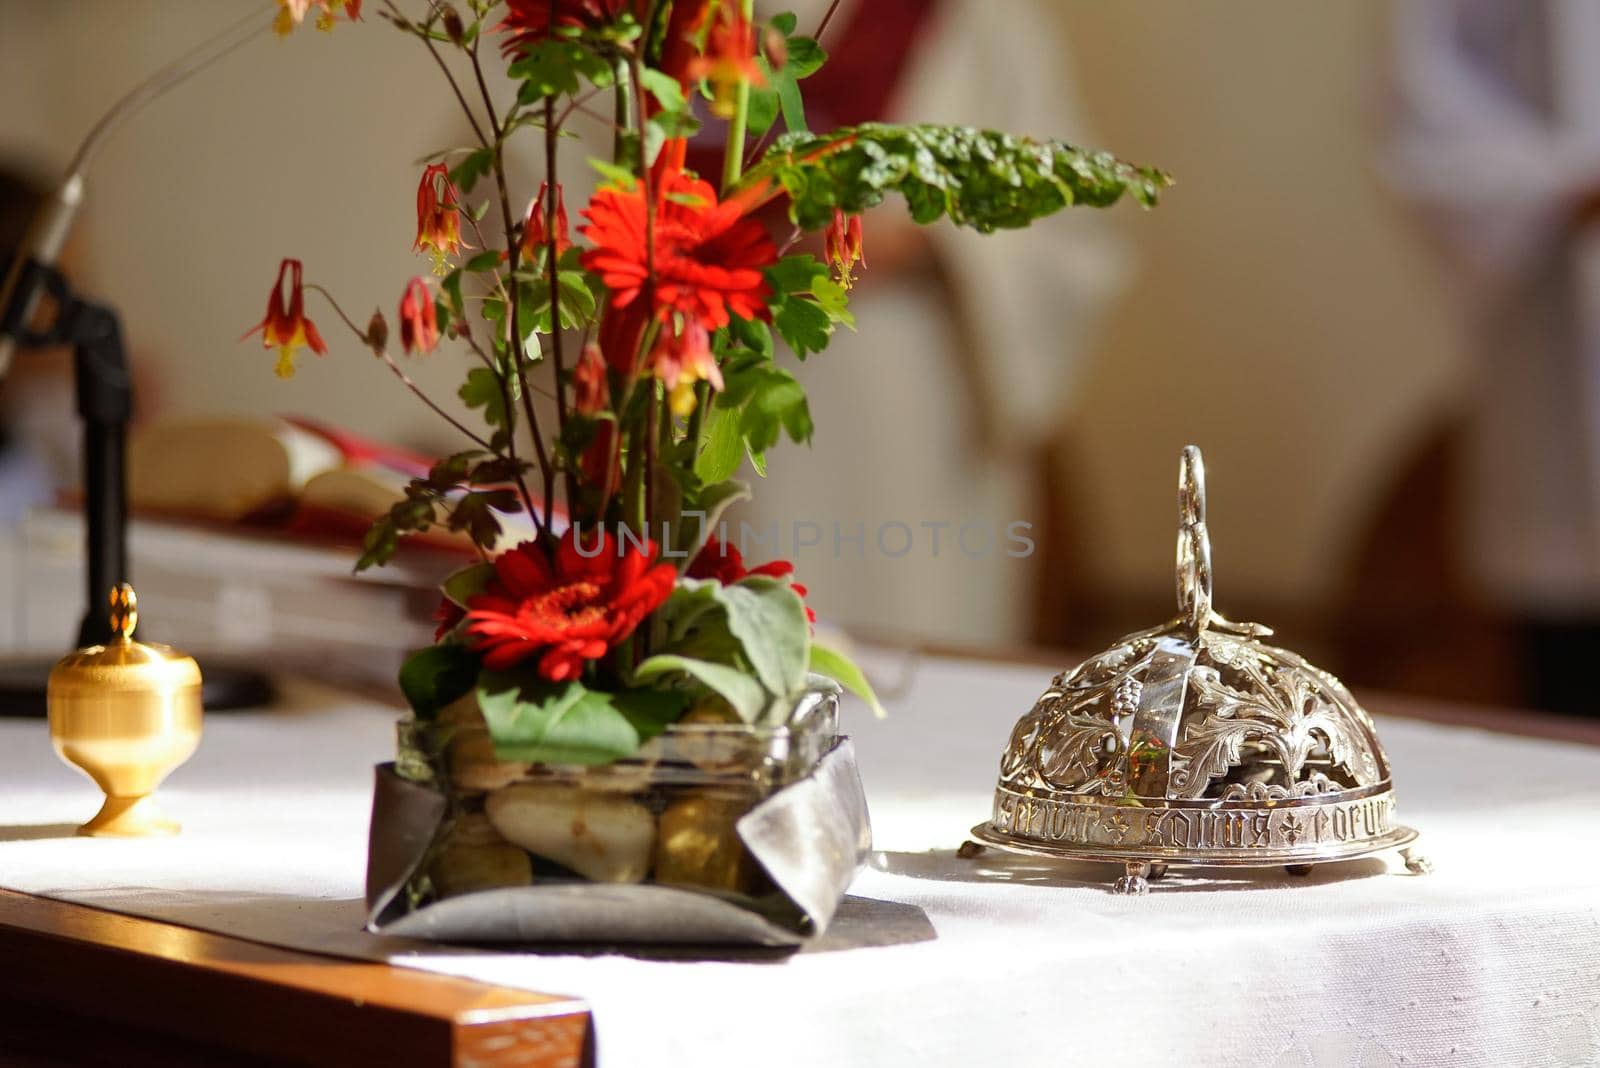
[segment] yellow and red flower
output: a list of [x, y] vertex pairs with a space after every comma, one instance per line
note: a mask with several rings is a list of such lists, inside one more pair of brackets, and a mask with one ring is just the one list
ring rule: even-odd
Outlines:
[[242, 336], [241, 340], [259, 332], [263, 339], [263, 348], [277, 348], [279, 353], [275, 373], [281, 378], [291, 377], [295, 369], [294, 351], [302, 347], [308, 347], [319, 356], [326, 354], [327, 349], [316, 327], [304, 313], [304, 299], [301, 261], [287, 258], [281, 261], [279, 272], [270, 295], [265, 318]]
[[341, 9], [348, 20], [355, 21], [360, 19], [362, 0], [278, 0], [279, 11], [273, 27], [280, 36], [288, 34], [303, 21], [307, 13], [314, 7], [318, 9], [316, 25], [319, 30], [330, 31], [336, 20], [336, 15]]
[[827, 228], [824, 236], [826, 260], [832, 268], [834, 279], [848, 289], [854, 284], [854, 269], [857, 264], [865, 266], [861, 221], [859, 214], [848, 216], [840, 209], [836, 208], [832, 222]]
[[[776, 246], [761, 223], [745, 214], [743, 202], [720, 202], [712, 186], [678, 168], [667, 168], [654, 175], [653, 284], [648, 313], [664, 322], [673, 311], [709, 331], [728, 325], [731, 313], [747, 319], [769, 319], [765, 300], [770, 292], [762, 270], [777, 260]], [[628, 309], [644, 292], [652, 267], [647, 247], [645, 198], [641, 183], [629, 190], [612, 186], [599, 189], [582, 215], [590, 222], [579, 230], [596, 246], [583, 254], [582, 265], [600, 275], [612, 295], [612, 309]]]
[[424, 354], [432, 352], [437, 346], [440, 338], [435, 302], [424, 280], [415, 276], [408, 283], [403, 293], [398, 310], [402, 348], [406, 353], [419, 352]]
[[537, 672], [551, 682], [578, 679], [588, 662], [600, 658], [631, 634], [641, 621], [665, 601], [673, 588], [677, 572], [671, 564], [658, 561], [655, 543], [648, 541], [643, 548], [599, 530], [582, 535], [570, 527], [551, 557], [533, 542], [525, 542], [495, 559], [495, 577], [487, 591], [468, 599], [467, 640], [482, 654], [485, 668], [501, 671], [538, 656]]
[[738, 88], [744, 84], [759, 86], [765, 85], [764, 75], [756, 58], [756, 33], [752, 24], [733, 3], [724, 2], [719, 6], [718, 14], [709, 31], [704, 52], [689, 62], [685, 72], [690, 79], [710, 81], [712, 88], [712, 112], [722, 118], [730, 118], [735, 113]]
[[551, 195], [549, 182], [543, 182], [538, 193], [529, 206], [524, 224], [520, 246], [523, 256], [530, 261], [545, 247], [553, 245], [555, 257], [559, 258], [566, 250], [572, 247], [569, 231], [569, 222], [564, 203], [564, 193], [560, 182], [554, 185], [554, 230], [548, 226], [550, 211], [549, 199]]
[[447, 258], [464, 247], [460, 232], [460, 211], [459, 194], [449, 175], [448, 167], [441, 162], [426, 168], [419, 184], [417, 194], [417, 232], [413, 247], [413, 251], [431, 250], [434, 273], [444, 274]]
[[674, 333], [664, 328], [649, 356], [649, 366], [652, 372], [666, 387], [673, 413], [686, 418], [695, 408], [694, 384], [699, 381], [708, 381], [713, 389], [723, 389], [723, 380], [705, 327], [695, 320], [686, 320], [680, 331]]

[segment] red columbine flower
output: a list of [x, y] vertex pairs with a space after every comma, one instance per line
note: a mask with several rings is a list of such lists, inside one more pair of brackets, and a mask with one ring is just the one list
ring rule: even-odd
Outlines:
[[853, 269], [857, 263], [865, 265], [860, 214], [848, 216], [840, 209], [835, 208], [833, 220], [825, 231], [825, 256], [833, 271], [834, 278], [848, 290], [854, 283]]
[[[281, 261], [279, 273], [270, 295], [265, 318], [241, 338], [260, 332], [263, 338], [263, 348], [276, 348], [280, 351], [274, 372], [281, 378], [291, 377], [295, 369], [294, 350], [300, 347], [308, 347], [319, 356], [326, 354], [327, 349], [315, 325], [305, 316], [301, 261], [287, 258]], [[286, 275], [289, 294], [285, 298]]]
[[447, 257], [456, 253], [463, 245], [460, 235], [459, 194], [451, 179], [446, 165], [440, 163], [427, 166], [418, 187], [417, 198], [417, 234], [412, 248], [416, 252], [428, 247], [432, 253], [434, 273], [443, 275]]
[[508, 34], [501, 51], [507, 55], [523, 53], [532, 45], [555, 36], [563, 29], [598, 29], [613, 23], [625, 13], [631, 12], [638, 16], [643, 5], [635, 0], [519, 0], [507, 0], [507, 15], [494, 29]]
[[648, 541], [645, 547], [618, 541], [602, 529], [581, 537], [576, 528], [569, 528], [556, 550], [553, 562], [534, 542], [524, 542], [494, 561], [496, 576], [487, 592], [469, 598], [467, 634], [489, 670], [504, 670], [537, 655], [539, 675], [554, 683], [579, 677], [586, 663], [602, 656], [633, 632], [640, 622], [666, 600], [677, 576], [673, 565], [656, 561], [656, 545]]
[[653, 373], [667, 388], [673, 413], [686, 418], [695, 408], [694, 384], [706, 379], [716, 391], [723, 389], [723, 380], [709, 342], [709, 336], [704, 326], [693, 320], [685, 320], [681, 332], [673, 333], [664, 328], [650, 355], [649, 365]]
[[[777, 249], [761, 223], [744, 215], [741, 202], [720, 203], [711, 185], [675, 168], [661, 171], [655, 183], [654, 268], [655, 282], [650, 314], [664, 321], [673, 311], [709, 330], [728, 325], [731, 313], [747, 319], [769, 319], [765, 299], [770, 291], [761, 270], [777, 260]], [[599, 274], [612, 294], [612, 310], [629, 308], [642, 294], [648, 273], [643, 183], [631, 190], [609, 187], [598, 190], [583, 214], [590, 224], [579, 229], [596, 247], [583, 253], [583, 266]]]
[[[713, 579], [724, 585], [731, 585], [749, 576], [756, 575], [778, 579], [789, 578], [790, 587], [803, 599], [808, 595], [807, 587], [792, 580], [794, 566], [790, 561], [778, 560], [747, 568], [737, 547], [722, 541], [714, 534], [708, 536], [704, 545], [685, 571], [686, 577], [697, 579]], [[808, 621], [816, 623], [815, 612], [807, 605], [806, 610]]]
[[525, 258], [533, 260], [544, 247], [553, 243], [555, 256], [559, 258], [572, 245], [569, 235], [569, 222], [565, 207], [563, 189], [559, 182], [554, 187], [555, 208], [555, 223], [553, 235], [547, 229], [549, 209], [549, 182], [544, 182], [541, 186], [538, 194], [529, 205], [521, 241], [521, 250]]
[[399, 305], [399, 316], [402, 347], [407, 354], [418, 351], [424, 354], [432, 352], [436, 347], [440, 339], [435, 302], [424, 280], [414, 276], [407, 285]]
[[610, 404], [610, 394], [606, 363], [599, 347], [591, 343], [585, 347], [573, 372], [574, 394], [574, 408], [579, 414], [593, 415], [608, 408]]
[[688, 63], [686, 73], [689, 78], [709, 80], [713, 87], [712, 112], [723, 118], [731, 118], [736, 110], [737, 90], [741, 84], [764, 85], [765, 79], [756, 57], [756, 35], [752, 23], [744, 17], [734, 4], [725, 2], [720, 6], [718, 17], [710, 29], [704, 53]]

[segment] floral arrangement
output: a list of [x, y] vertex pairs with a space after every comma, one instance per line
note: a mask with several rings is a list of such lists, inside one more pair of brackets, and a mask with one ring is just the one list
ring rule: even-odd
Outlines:
[[[306, 291], [322, 296], [353, 334], [471, 447], [440, 460], [368, 533], [358, 569], [385, 562], [404, 536], [441, 525], [468, 535], [484, 557], [444, 583], [436, 643], [406, 661], [400, 683], [420, 718], [474, 691], [502, 758], [595, 765], [621, 758], [694, 709], [697, 721], [780, 723], [819, 672], [877, 704], [859, 669], [813, 638], [805, 588], [782, 560], [749, 567], [719, 528], [724, 510], [750, 491], [733, 477], [744, 463], [764, 475], [766, 454], [783, 438], [804, 444], [814, 429], [804, 389], [785, 363], [823, 351], [837, 327], [855, 327], [848, 301], [855, 272], [866, 265], [861, 213], [898, 192], [919, 225], [945, 218], [982, 232], [1020, 226], [1070, 205], [1108, 206], [1127, 194], [1149, 207], [1168, 180], [1159, 172], [1063, 143], [958, 127], [869, 124], [823, 132], [808, 130], [801, 84], [828, 60], [820, 42], [838, 2], [808, 35], [785, 13], [759, 23], [748, 0], [431, 0], [414, 14], [381, 0], [376, 15], [416, 41], [466, 115], [474, 141], [425, 160], [417, 190], [415, 250], [430, 257], [433, 277], [408, 280], [397, 307], [399, 349], [418, 358], [452, 346], [468, 363], [459, 398], [483, 423], [472, 428], [422, 392], [390, 353], [391, 327], [380, 311], [361, 327], [291, 259], [283, 261], [258, 333], [287, 377], [302, 347], [322, 356], [328, 346], [306, 312]], [[610, 158], [591, 160], [600, 184], [573, 224], [556, 173], [569, 119], [599, 110], [611, 120]], [[521, 136], [542, 138], [547, 178], [522, 211], [507, 182], [506, 145]], [[278, 29], [288, 33], [312, 13], [322, 29], [362, 17], [360, 0], [279, 0]], [[724, 145], [719, 175], [689, 170], [686, 140], [699, 132]], [[503, 547], [501, 515], [530, 516], [533, 539]], [[821, 260], [802, 240], [821, 232]]]

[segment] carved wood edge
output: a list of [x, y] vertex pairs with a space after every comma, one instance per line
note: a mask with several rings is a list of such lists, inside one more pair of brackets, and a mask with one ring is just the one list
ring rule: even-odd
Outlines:
[[[575, 998], [510, 989], [396, 966], [288, 950], [167, 923], [0, 889], [0, 1057], [12, 1036], [38, 1030], [38, 1019], [71, 1021], [75, 1026], [57, 1027], [61, 1059], [40, 1058], [18, 1063], [71, 1064], [75, 1047], [103, 1053], [109, 1030], [122, 1033], [130, 1051], [151, 1041], [227, 1055], [220, 1063], [329, 1065], [381, 1064], [541, 1068], [575, 1068], [592, 1063], [589, 1009]], [[130, 1056], [124, 1063], [146, 1063]]]

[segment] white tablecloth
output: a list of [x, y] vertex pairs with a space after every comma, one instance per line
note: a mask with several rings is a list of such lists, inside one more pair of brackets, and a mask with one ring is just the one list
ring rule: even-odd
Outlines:
[[1600, 1062], [1600, 750], [1378, 717], [1398, 782], [1401, 819], [1421, 829], [1435, 874], [1411, 877], [1397, 862], [1367, 861], [1320, 869], [1308, 879], [1171, 876], [1144, 899], [1106, 894], [1107, 868], [953, 856], [968, 827], [986, 817], [999, 753], [1011, 725], [1047, 682], [1049, 671], [951, 660], [872, 657], [883, 678], [907, 680], [884, 723], [848, 709], [871, 804], [878, 852], [824, 943], [790, 958], [665, 960], [619, 955], [541, 955], [402, 948], [359, 932], [370, 766], [392, 752], [392, 710], [330, 691], [298, 687], [286, 712], [211, 716], [200, 752], [168, 782], [162, 800], [187, 829], [175, 840], [125, 842], [71, 837], [98, 802], [93, 787], [54, 757], [42, 721], [0, 721], [0, 885], [302, 948], [369, 956], [507, 985], [582, 996], [594, 1009], [601, 1066], [1030, 1065], [1083, 1063], [1383, 1067], [1394, 1065], [1570, 1066]]

